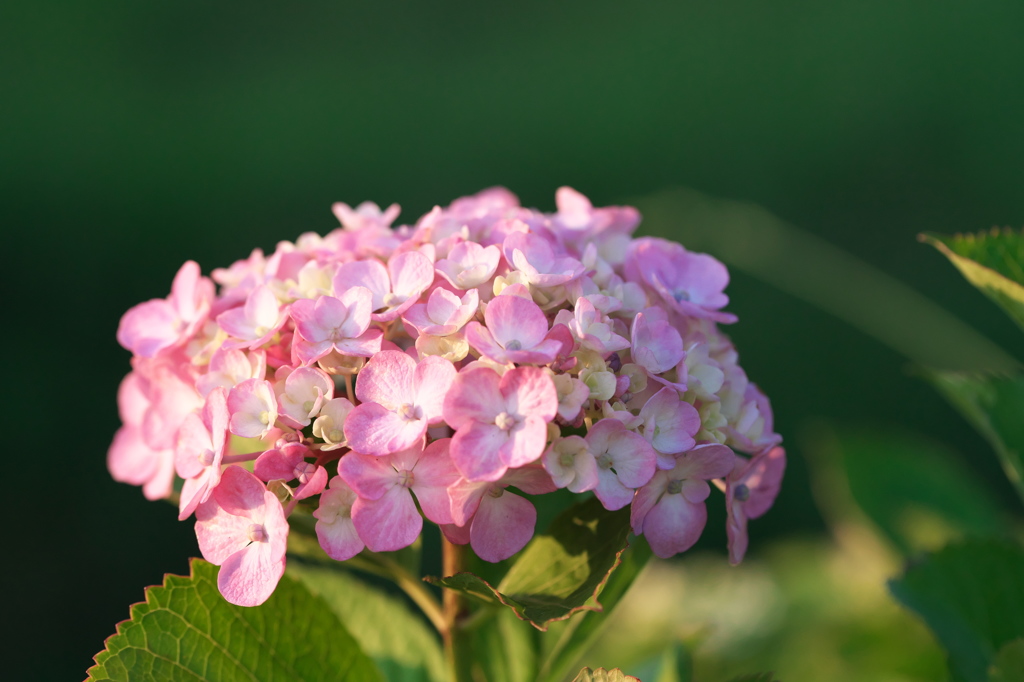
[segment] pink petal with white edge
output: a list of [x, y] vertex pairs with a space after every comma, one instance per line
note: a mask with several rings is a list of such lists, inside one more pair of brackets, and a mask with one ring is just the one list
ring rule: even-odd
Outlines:
[[527, 465], [539, 459], [544, 452], [547, 441], [547, 423], [544, 419], [530, 415], [524, 420], [508, 431], [508, 440], [501, 450], [500, 454], [502, 462], [509, 468], [515, 468]]
[[315, 527], [320, 545], [329, 556], [340, 561], [349, 559], [361, 552], [365, 546], [356, 531], [351, 518], [351, 508], [357, 498], [355, 494], [340, 477], [336, 476], [331, 480], [329, 489], [321, 496], [318, 509], [313, 512], [313, 516], [318, 519]]
[[154, 357], [162, 351], [175, 345], [181, 339], [181, 330], [180, 321], [171, 305], [162, 299], [154, 299], [135, 306], [128, 310], [120, 320], [116, 337], [121, 346], [138, 356], [150, 358]]
[[[236, 465], [231, 465], [223, 472], [220, 484], [215, 488], [213, 496], [218, 506], [227, 513], [238, 516], [243, 516], [258, 522], [262, 522], [266, 500], [266, 487], [252, 474]], [[277, 503], [278, 509], [281, 504]]]
[[332, 280], [332, 285], [335, 295], [339, 296], [349, 289], [356, 287], [366, 287], [372, 294], [371, 310], [377, 310], [384, 307], [384, 298], [391, 290], [391, 284], [387, 270], [383, 264], [375, 260], [367, 260], [344, 263], [338, 270]]
[[502, 491], [499, 497], [486, 493], [473, 519], [471, 529], [471, 545], [476, 554], [485, 561], [496, 562], [510, 557], [525, 547], [533, 536], [537, 515], [536, 510], [530, 502], [523, 498], [507, 491]]
[[688, 403], [679, 399], [678, 390], [666, 386], [646, 402], [638, 415], [644, 426], [643, 435], [652, 445], [658, 453], [658, 469], [672, 469], [675, 465], [674, 454], [685, 452], [694, 446], [695, 442], [693, 437], [700, 428], [700, 418], [695, 408]]
[[402, 486], [395, 486], [377, 501], [359, 497], [352, 507], [352, 516], [355, 527], [360, 537], [371, 551], [395, 551], [408, 546], [414, 542], [422, 529], [422, 519], [408, 489]]
[[197, 507], [195, 530], [200, 551], [204, 559], [216, 565], [220, 565], [231, 555], [242, 550], [250, 544], [248, 533], [253, 520], [247, 516], [234, 515], [223, 511], [213, 498]]
[[422, 418], [432, 425], [440, 422], [442, 418], [444, 400], [457, 374], [455, 367], [449, 360], [435, 356], [430, 356], [423, 359], [416, 365], [413, 383], [416, 388], [414, 404], [422, 411]]
[[453, 437], [450, 449], [452, 460], [462, 475], [470, 481], [496, 481], [504, 474], [508, 467], [501, 454], [501, 450], [509, 441], [509, 434], [493, 424], [473, 421], [460, 428]]
[[549, 330], [548, 320], [539, 306], [531, 300], [512, 295], [503, 295], [496, 297], [489, 302], [484, 313], [486, 327], [499, 345], [508, 350], [529, 350], [541, 343]]
[[339, 461], [338, 468], [339, 475], [358, 496], [366, 499], [375, 500], [382, 497], [397, 484], [399, 477], [389, 457], [378, 457], [353, 452], [346, 455]]
[[411, 447], [421, 440], [426, 433], [428, 422], [424, 419], [408, 419], [376, 403], [368, 402], [359, 405], [351, 412], [345, 422], [344, 433], [351, 449], [364, 454], [383, 456]]
[[549, 373], [540, 368], [530, 367], [519, 367], [505, 373], [501, 378], [499, 386], [502, 394], [506, 399], [509, 411], [518, 415], [528, 415], [549, 422], [556, 416], [558, 407], [557, 391]]
[[492, 422], [497, 415], [505, 410], [505, 400], [500, 387], [501, 377], [490, 368], [477, 368], [460, 372], [453, 381], [443, 403], [443, 420], [455, 430], [472, 421]]
[[414, 374], [418, 363], [404, 352], [384, 350], [373, 357], [360, 372], [356, 386], [356, 395], [362, 403], [377, 403], [390, 409], [394, 409], [405, 403], [412, 403], [415, 398]]
[[233, 554], [224, 561], [218, 574], [218, 588], [224, 598], [230, 603], [241, 606], [257, 606], [265, 602], [272, 594], [285, 570], [285, 555], [274, 558], [271, 545], [265, 542], [255, 542], [245, 549]]

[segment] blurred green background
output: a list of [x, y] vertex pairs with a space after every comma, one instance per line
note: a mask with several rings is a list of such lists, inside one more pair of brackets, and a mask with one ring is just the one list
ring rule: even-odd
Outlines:
[[[207, 271], [310, 230], [324, 233], [334, 227], [332, 201], [401, 203], [403, 223], [459, 196], [502, 183], [529, 205], [552, 211], [555, 188], [570, 184], [600, 205], [637, 202], [643, 209], [657, 193], [685, 186], [708, 196], [755, 203], [813, 238], [842, 249], [940, 304], [1019, 357], [1019, 333], [938, 254], [914, 240], [919, 231], [953, 232], [1024, 223], [1024, 41], [1024, 6], [1016, 2], [808, 1], [479, 3], [193, 2], [155, 4], [121, 1], [63, 3], [40, 0], [0, 6], [0, 204], [4, 249], [5, 334], [8, 480], [5, 613], [14, 636], [3, 638], [7, 679], [76, 679], [147, 586], [167, 572], [183, 573], [196, 549], [192, 529], [165, 504], [147, 503], [138, 490], [109, 480], [104, 454], [118, 423], [114, 392], [129, 363], [113, 338], [120, 314], [138, 301], [167, 295], [174, 271], [188, 258]], [[904, 356], [835, 316], [733, 265], [732, 304], [741, 321], [730, 329], [748, 373], [770, 395], [792, 462], [778, 505], [752, 526], [752, 568], [727, 569], [721, 515], [714, 515], [702, 546], [719, 560], [702, 575], [777, 566], [807, 566], [834, 551], [835, 536], [811, 496], [809, 424], [917, 432], [946, 447], [1009, 505], [1014, 499], [987, 445], [930, 387], [910, 373]], [[699, 226], [658, 216], [656, 232], [689, 243], [716, 235], [713, 215]], [[813, 607], [832, 594], [823, 587], [819, 596], [785, 612], [811, 628]], [[807, 655], [840, 656], [836, 639], [808, 645]], [[783, 679], [802, 679], [802, 672], [777, 669]]]

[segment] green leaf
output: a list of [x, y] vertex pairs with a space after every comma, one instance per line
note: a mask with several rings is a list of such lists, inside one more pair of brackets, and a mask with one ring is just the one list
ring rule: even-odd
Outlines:
[[217, 567], [198, 559], [192, 559], [190, 577], [167, 575], [163, 585], [146, 588], [146, 601], [130, 607], [131, 619], [117, 625], [117, 633], [106, 640], [106, 649], [95, 657], [96, 665], [88, 670], [90, 680], [217, 680], [221, 682], [249, 681], [345, 679], [360, 682], [381, 680], [378, 671], [325, 602], [285, 575], [269, 600], [261, 606], [248, 608], [233, 605], [224, 600], [217, 590]]
[[734, 678], [729, 682], [777, 682], [777, 681], [773, 673], [769, 672], [765, 673], [759, 673], [744, 675]]
[[471, 643], [473, 654], [471, 666], [473, 679], [491, 682], [531, 682], [535, 679], [537, 663], [536, 655], [538, 632], [516, 616], [511, 610], [502, 608], [478, 627], [473, 629]]
[[993, 446], [1007, 476], [1024, 502], [1024, 375], [1006, 376], [967, 373], [933, 372], [928, 375], [932, 382], [940, 391]]
[[619, 563], [626, 547], [629, 530], [629, 509], [607, 512], [595, 497], [569, 508], [553, 522], [545, 534], [536, 536], [523, 551], [497, 588], [476, 575], [465, 573], [429, 580], [435, 584], [462, 592], [486, 603], [499, 603], [511, 608], [521, 618], [544, 632], [552, 621], [563, 620], [580, 611], [599, 611], [603, 609], [597, 597]]
[[313, 594], [322, 598], [330, 607], [341, 622], [352, 624], [351, 634], [366, 654], [373, 659], [387, 680], [394, 682], [446, 682], [448, 674], [438, 636], [418, 614], [412, 612], [400, 598], [388, 594], [355, 577], [343, 569], [312, 565], [293, 560], [288, 564], [288, 574], [302, 582]]
[[961, 234], [950, 237], [926, 234], [920, 236], [921, 240], [931, 244], [950, 259], [968, 281], [1001, 306], [1024, 329], [1024, 232], [1018, 231], [993, 229], [992, 231], [975, 234]]
[[998, 653], [992, 666], [989, 671], [988, 682], [1019, 682], [1024, 679], [1024, 639], [1017, 639], [1002, 647]]
[[641, 682], [638, 678], [624, 674], [621, 670], [617, 668], [610, 671], [603, 668], [593, 670], [588, 667], [584, 667], [572, 682]]
[[606, 619], [606, 615], [612, 611], [633, 584], [652, 555], [649, 545], [644, 541], [639, 541], [632, 544], [620, 557], [620, 564], [611, 575], [600, 594], [603, 612], [587, 611], [566, 622], [557, 624], [563, 629], [556, 644], [547, 657], [538, 679], [554, 682], [561, 682], [569, 673], [597, 638]]
[[987, 671], [1000, 647], [1017, 638], [1024, 636], [1024, 551], [1019, 546], [991, 541], [970, 541], [949, 546], [909, 568], [903, 577], [889, 582], [889, 589], [898, 600], [921, 616], [947, 651], [951, 669], [958, 678], [970, 682], [984, 682], [987, 678]]
[[[998, 509], [984, 485], [952, 453], [936, 444], [909, 433], [899, 432], [841, 432], [837, 434], [837, 444], [850, 493], [857, 505], [904, 554], [936, 547], [948, 540], [948, 535], [988, 536], [1003, 535], [1007, 529]], [[921, 537], [930, 530], [920, 527], [927, 524], [943, 526], [934, 530], [943, 535], [938, 545], [926, 546], [933, 538]]]
[[677, 642], [672, 646], [667, 648], [662, 656], [661, 667], [656, 682], [691, 682], [693, 677], [693, 659], [687, 648], [681, 642]]

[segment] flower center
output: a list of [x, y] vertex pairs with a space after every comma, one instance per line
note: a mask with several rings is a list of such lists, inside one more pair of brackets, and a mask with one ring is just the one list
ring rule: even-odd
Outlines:
[[562, 453], [559, 459], [559, 463], [562, 467], [567, 468], [571, 468], [574, 464], [574, 456], [570, 453]]
[[667, 487], [667, 494], [679, 494], [681, 490], [683, 484], [683, 480], [670, 480]]
[[317, 469], [313, 464], [303, 461], [296, 465], [293, 471], [293, 477], [298, 480], [300, 484], [304, 484], [308, 482]]
[[253, 542], [265, 542], [267, 539], [267, 534], [263, 525], [254, 523], [249, 526], [247, 534], [250, 541]]
[[399, 305], [405, 301], [406, 297], [392, 293], [388, 293], [383, 297], [383, 302], [386, 307], [394, 307]]
[[338, 443], [343, 439], [344, 435], [342, 430], [338, 429], [331, 429], [328, 434], [328, 440], [333, 443]]
[[499, 498], [503, 495], [505, 491], [503, 487], [499, 486], [493, 486], [488, 490], [488, 494], [493, 498]]
[[498, 428], [504, 431], [509, 431], [516, 423], [516, 418], [505, 412], [501, 412], [495, 419], [495, 423]]
[[408, 470], [402, 470], [398, 472], [399, 474], [399, 478], [398, 482], [400, 486], [407, 488], [411, 488], [415, 483], [414, 475], [412, 471]]
[[397, 411], [398, 415], [407, 421], [413, 421], [422, 419], [422, 409], [411, 403], [407, 403], [400, 406]]
[[260, 413], [259, 420], [262, 424], [267, 425], [269, 424], [269, 411], [264, 411]]
[[604, 453], [596, 458], [597, 465], [603, 469], [611, 469], [613, 465], [612, 459], [608, 453]]
[[749, 499], [750, 494], [750, 490], [748, 486], [744, 484], [740, 484], [734, 487], [733, 495], [734, 499], [743, 502]]
[[211, 466], [213, 464], [215, 456], [213, 451], [207, 449], [199, 453], [198, 458], [201, 464], [205, 467]]
[[512, 339], [505, 344], [505, 349], [512, 351], [518, 351], [522, 349], [522, 343], [516, 339]]
[[672, 292], [674, 298], [676, 302], [690, 301], [690, 295], [684, 290], [680, 289]]
[[302, 405], [302, 409], [306, 414], [311, 416], [314, 410], [315, 404], [316, 406], [316, 401], [312, 400], [306, 400]]

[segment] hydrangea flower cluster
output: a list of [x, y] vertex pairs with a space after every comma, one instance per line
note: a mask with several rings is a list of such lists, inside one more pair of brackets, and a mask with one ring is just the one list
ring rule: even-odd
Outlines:
[[344, 561], [363, 550], [394, 551], [414, 543], [427, 517], [454, 543], [467, 544], [488, 562], [510, 558], [532, 538], [537, 515], [529, 497], [561, 489], [595, 495], [609, 511], [630, 506], [631, 526], [663, 558], [689, 549], [704, 530], [712, 485], [724, 491], [731, 562], [740, 562], [747, 546], [746, 523], [772, 506], [786, 462], [767, 399], [737, 363], [737, 352], [717, 325], [736, 321], [725, 310], [728, 272], [721, 262], [660, 238], [631, 238], [641, 216], [631, 207], [597, 208], [570, 187], [557, 190], [555, 214], [523, 208], [513, 194], [497, 187], [434, 209], [413, 224], [392, 228], [400, 207], [334, 205], [341, 227], [323, 237], [307, 232], [294, 243], [282, 241], [268, 258], [260, 250], [207, 278], [193, 261], [181, 266], [168, 297], [137, 304], [122, 317], [116, 338], [132, 355], [132, 370], [121, 383], [118, 400], [123, 423], [108, 453], [113, 478], [140, 486], [148, 499], [173, 497], [180, 477], [179, 519], [193, 516], [204, 558], [220, 566], [219, 589], [233, 603], [252, 606], [268, 599], [284, 570], [289, 515], [300, 505], [313, 513], [320, 544], [329, 556]]

